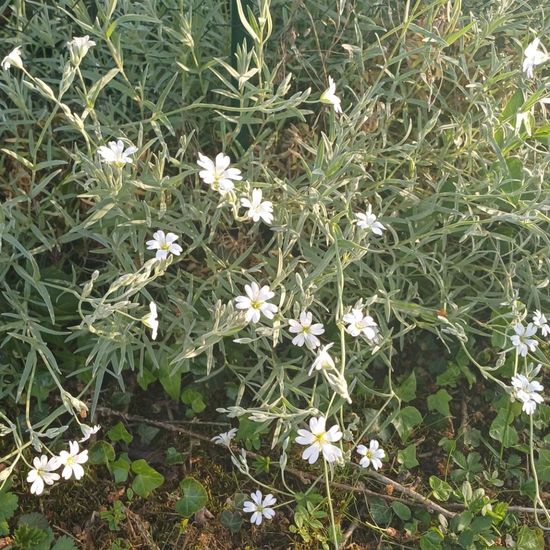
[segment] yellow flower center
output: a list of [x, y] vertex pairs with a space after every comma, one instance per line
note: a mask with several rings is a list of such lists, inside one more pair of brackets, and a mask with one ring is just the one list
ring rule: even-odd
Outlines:
[[256, 309], [258, 309], [257, 310], [261, 308], [262, 302], [257, 300], [251, 300], [251, 308]]
[[170, 246], [168, 243], [165, 242], [161, 244], [160, 247], [161, 250], [169, 250]]
[[75, 457], [71, 455], [68, 458], [67, 456], [66, 464], [69, 465], [73, 465], [75, 461]]
[[320, 444], [326, 442], [325, 438], [326, 432], [323, 432], [323, 433], [315, 435], [315, 442]]

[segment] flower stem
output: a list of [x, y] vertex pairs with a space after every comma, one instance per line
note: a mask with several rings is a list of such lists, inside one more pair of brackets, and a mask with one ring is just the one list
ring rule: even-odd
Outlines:
[[334, 513], [331, 496], [330, 487], [330, 481], [328, 471], [328, 466], [326, 461], [324, 459], [324, 468], [326, 491], [329, 508], [332, 535], [334, 546], [337, 550], [339, 548]]

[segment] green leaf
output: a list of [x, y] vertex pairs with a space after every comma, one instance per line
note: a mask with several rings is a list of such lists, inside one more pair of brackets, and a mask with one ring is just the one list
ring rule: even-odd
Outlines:
[[103, 464], [107, 465], [111, 462], [115, 460], [115, 453], [114, 449], [112, 445], [106, 441], [100, 440], [93, 445], [88, 454], [89, 458], [89, 462], [92, 464]]
[[398, 451], [397, 456], [398, 462], [408, 469], [413, 468], [419, 465], [419, 463], [416, 457], [416, 444], [413, 443], [409, 445], [404, 449]]
[[374, 521], [378, 524], [384, 525], [388, 525], [391, 521], [392, 518], [391, 509], [386, 502], [382, 499], [375, 497], [371, 497], [369, 500], [370, 504], [369, 508], [369, 512]]
[[27, 514], [21, 515], [18, 520], [18, 526], [22, 526], [24, 525], [45, 531], [49, 529], [49, 523], [47, 519], [43, 514], [36, 512], [32, 512]]
[[395, 427], [402, 441], [406, 440], [416, 426], [420, 425], [422, 422], [422, 415], [414, 406], [407, 406], [400, 410], [396, 416], [392, 421], [392, 423]]
[[198, 397], [192, 401], [191, 406], [192, 410], [196, 413], [200, 413], [204, 411], [206, 407], [206, 404], [203, 399], [202, 396]]
[[129, 458], [127, 453], [122, 453], [117, 460], [111, 463], [111, 469], [114, 477], [115, 483], [120, 484], [124, 483], [127, 481], [130, 469], [131, 469], [131, 462]]
[[173, 372], [174, 368], [167, 359], [166, 361], [162, 362], [160, 368], [158, 375], [159, 380], [165, 391], [172, 399], [176, 401], [180, 399], [182, 370], [178, 369]]
[[465, 530], [471, 523], [473, 518], [473, 513], [468, 510], [466, 510], [453, 518], [453, 525], [456, 530], [460, 532]]
[[232, 534], [236, 534], [240, 531], [243, 521], [241, 514], [237, 512], [233, 512], [229, 510], [224, 510], [220, 515], [220, 521]]
[[505, 121], [515, 116], [519, 111], [524, 102], [524, 93], [522, 89], [518, 88], [516, 92], [512, 96], [504, 108], [500, 116], [500, 121]]
[[395, 391], [395, 392], [400, 399], [405, 402], [408, 402], [412, 400], [416, 397], [416, 391], [417, 387], [416, 378], [414, 370]]
[[72, 538], [67, 536], [63, 536], [58, 539], [57, 540], [55, 544], [52, 548], [51, 550], [77, 550], [77, 548]]
[[206, 505], [208, 500], [206, 491], [201, 483], [190, 477], [189, 477], [180, 482], [180, 489], [182, 493], [182, 497], [176, 504], [175, 508], [178, 513], [185, 517], [189, 517], [191, 516]]
[[538, 459], [536, 462], [536, 468], [539, 480], [545, 482], [550, 482], [550, 450], [540, 449], [538, 455]]
[[0, 492], [0, 521], [8, 520], [12, 517], [14, 513], [17, 509], [18, 503], [18, 496], [10, 492]]
[[445, 417], [450, 416], [449, 402], [452, 400], [452, 396], [444, 389], [440, 389], [434, 394], [428, 396], [427, 400], [428, 410], [435, 410]]
[[192, 411], [196, 413], [204, 412], [206, 405], [204, 402], [202, 394], [194, 389], [188, 388], [182, 392], [181, 401], [185, 404], [191, 407]]
[[148, 386], [156, 380], [157, 380], [157, 376], [152, 372], [146, 368], [143, 368], [143, 371], [138, 375], [137, 380], [138, 384], [143, 391], [147, 390]]
[[442, 550], [441, 542], [443, 541], [444, 537], [436, 528], [432, 528], [421, 537], [420, 542], [420, 546], [421, 550]]
[[184, 455], [173, 447], [169, 447], [166, 451], [166, 463], [169, 465], [184, 464]]
[[160, 429], [154, 426], [148, 425], [149, 424], [140, 423], [137, 427], [137, 433], [139, 436], [141, 443], [146, 446], [150, 445], [150, 444], [156, 436], [159, 433]]
[[538, 529], [530, 529], [527, 525], [523, 525], [519, 531], [516, 545], [515, 550], [542, 550], [545, 546], [543, 534], [542, 530]]
[[447, 501], [452, 492], [452, 487], [445, 481], [440, 479], [435, 476], [430, 476], [429, 481], [430, 486], [432, 489], [434, 497], [438, 500], [443, 501]]
[[406, 505], [398, 501], [394, 501], [391, 506], [396, 514], [401, 520], [406, 521], [410, 519], [412, 514], [410, 508]]
[[517, 432], [514, 427], [510, 425], [513, 420], [513, 414], [511, 414], [507, 408], [501, 408], [492, 423], [489, 430], [489, 435], [494, 439], [502, 443], [505, 448], [514, 446], [518, 443], [519, 439]]
[[118, 423], [107, 432], [107, 435], [112, 442], [122, 441], [128, 444], [133, 440], [133, 436], [129, 433], [123, 424], [119, 421]]
[[133, 462], [131, 468], [134, 473], [137, 474], [132, 483], [132, 488], [137, 494], [143, 498], [147, 497], [152, 491], [161, 486], [164, 482], [164, 476], [151, 467], [144, 459], [140, 459]]

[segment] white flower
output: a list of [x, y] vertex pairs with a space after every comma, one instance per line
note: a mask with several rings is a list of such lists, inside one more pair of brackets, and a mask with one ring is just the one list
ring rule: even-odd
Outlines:
[[157, 250], [156, 255], [156, 259], [159, 260], [166, 259], [169, 253], [179, 256], [183, 250], [181, 246], [175, 243], [178, 238], [178, 236], [170, 232], [166, 234], [162, 230], [158, 230], [153, 235], [153, 239], [146, 242], [147, 248], [149, 250]]
[[96, 46], [96, 43], [92, 40], [91, 41], [88, 35], [82, 37], [74, 37], [71, 41], [67, 42], [67, 46], [69, 50], [71, 58], [71, 61], [75, 66], [79, 64], [83, 58], [87, 53], [91, 47]]
[[197, 163], [199, 167], [204, 168], [199, 173], [199, 177], [207, 184], [217, 191], [223, 196], [234, 189], [234, 181], [242, 180], [241, 171], [235, 168], [229, 168], [230, 162], [230, 157], [220, 153], [215, 157], [215, 162], [208, 157], [199, 153], [199, 159]]
[[245, 198], [241, 198], [241, 205], [246, 208], [248, 208], [247, 217], [252, 219], [254, 222], [258, 222], [261, 218], [266, 224], [270, 225], [273, 221], [273, 209], [272, 202], [268, 201], [262, 201], [262, 189], [252, 189], [252, 200]]
[[532, 319], [534, 326], [541, 330], [541, 334], [545, 337], [550, 334], [550, 327], [548, 324], [546, 316], [540, 311], [536, 310], [533, 315]]
[[134, 161], [130, 156], [139, 150], [135, 146], [131, 146], [125, 149], [124, 141], [120, 140], [115, 141], [109, 141], [108, 146], [100, 146], [97, 151], [103, 161], [107, 163], [117, 165], [115, 166], [121, 167], [126, 164], [130, 164]]
[[329, 75], [329, 87], [321, 94], [320, 101], [325, 104], [333, 105], [335, 113], [342, 113], [341, 102], [340, 98], [335, 94], [336, 90], [336, 85], [333, 79]]
[[45, 454], [40, 457], [34, 457], [33, 462], [34, 468], [30, 470], [27, 476], [27, 482], [32, 483], [30, 490], [31, 494], [41, 495], [43, 491], [45, 484], [51, 485], [60, 478], [59, 474], [53, 472], [60, 467], [57, 457], [54, 457], [49, 459]]
[[150, 313], [141, 318], [142, 321], [146, 326], [152, 330], [151, 338], [156, 341], [159, 325], [158, 318], [158, 314], [157, 307], [155, 302], [151, 301], [149, 306], [150, 308]]
[[233, 440], [237, 432], [237, 428], [231, 428], [228, 432], [222, 433], [211, 438], [214, 443], [225, 446], [229, 448], [232, 440]]
[[357, 225], [361, 228], [370, 231], [376, 235], [381, 236], [386, 229], [384, 225], [377, 220], [377, 216], [372, 213], [372, 207], [369, 203], [367, 209], [365, 213], [361, 213], [355, 214], [357, 221]]
[[252, 501], [245, 501], [243, 504], [243, 511], [246, 513], [253, 513], [250, 520], [252, 524], [260, 525], [264, 517], [267, 519], [272, 519], [276, 512], [270, 507], [276, 503], [276, 498], [270, 493], [263, 497], [261, 491], [258, 490], [251, 494]]
[[296, 334], [292, 341], [293, 344], [302, 347], [305, 343], [308, 348], [313, 350], [321, 345], [320, 340], [316, 337], [324, 333], [324, 327], [322, 323], [318, 323], [312, 324], [313, 320], [311, 312], [305, 312], [305, 311], [300, 314], [299, 320], [289, 320], [290, 329], [289, 330], [290, 333]]
[[21, 46], [18, 46], [11, 51], [8, 55], [3, 58], [2, 65], [2, 70], [9, 70], [11, 66], [21, 69], [23, 68], [23, 64], [21, 56]]
[[67, 480], [73, 476], [78, 480], [82, 478], [84, 474], [84, 470], [82, 465], [88, 461], [88, 451], [86, 450], [79, 452], [79, 444], [75, 441], [69, 441], [69, 451], [61, 451], [58, 458], [60, 465], [64, 466], [62, 473], [62, 477]]
[[330, 370], [335, 369], [335, 363], [328, 351], [335, 344], [331, 343], [327, 345], [322, 347], [318, 350], [317, 355], [310, 368], [308, 375], [311, 375], [314, 370]]
[[311, 430], [299, 429], [298, 436], [295, 441], [301, 445], [310, 445], [303, 451], [302, 458], [308, 460], [309, 464], [314, 464], [317, 460], [321, 452], [324, 459], [330, 463], [334, 462], [342, 458], [342, 452], [340, 448], [332, 444], [340, 440], [343, 435], [338, 425], [334, 425], [327, 432], [325, 429], [326, 419], [323, 416], [311, 418], [309, 424]]
[[265, 285], [261, 289], [256, 282], [252, 282], [251, 285], [245, 285], [246, 296], [240, 296], [235, 299], [237, 309], [246, 310], [245, 318], [247, 322], [258, 323], [262, 314], [269, 319], [273, 319], [274, 315], [278, 310], [277, 306], [267, 302], [276, 295], [271, 291], [269, 286]]
[[[526, 414], [531, 415], [534, 413], [537, 405], [544, 402], [543, 396], [538, 393], [543, 391], [543, 386], [536, 380], [531, 381], [524, 375], [518, 374], [512, 377], [511, 382], [514, 389], [513, 396], [523, 403], [522, 409]], [[532, 374], [536, 376], [540, 370], [541, 366], [539, 365]]]
[[515, 334], [510, 337], [513, 345], [517, 348], [517, 352], [523, 357], [527, 356], [528, 351], [534, 352], [538, 345], [538, 341], [531, 338], [530, 337], [536, 334], [536, 327], [530, 322], [525, 328], [522, 323], [517, 323], [514, 327]]
[[382, 467], [382, 463], [381, 459], [385, 457], [385, 452], [379, 445], [378, 440], [371, 440], [368, 448], [363, 445], [358, 445], [357, 452], [363, 457], [360, 461], [360, 465], [364, 468], [368, 468], [370, 464], [376, 470]]
[[533, 78], [534, 74], [534, 67], [543, 63], [547, 61], [549, 57], [546, 53], [538, 49], [540, 44], [540, 38], [535, 38], [527, 47], [524, 53], [523, 70], [528, 78]]
[[343, 322], [349, 325], [345, 329], [351, 336], [356, 337], [362, 334], [371, 342], [376, 342], [379, 337], [379, 330], [377, 325], [373, 318], [369, 315], [364, 315], [361, 309], [352, 309], [353, 312], [343, 315]]
[[96, 425], [92, 427], [85, 424], [80, 425], [83, 436], [79, 441], [81, 443], [88, 440], [91, 436], [91, 435], [95, 434], [101, 429], [101, 425]]

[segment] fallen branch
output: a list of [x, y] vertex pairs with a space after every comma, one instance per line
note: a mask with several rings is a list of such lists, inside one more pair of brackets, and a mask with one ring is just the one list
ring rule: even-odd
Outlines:
[[[409, 498], [407, 499], [381, 493], [369, 489], [361, 482], [353, 485], [332, 481], [331, 486], [342, 491], [359, 493], [391, 501], [397, 501], [407, 504], [418, 504], [433, 512], [439, 513], [449, 518], [454, 517], [458, 511], [462, 511], [467, 508], [461, 503], [449, 503], [445, 508], [424, 496], [384, 475], [374, 471], [366, 471], [362, 469], [363, 473], [383, 484], [392, 486], [396, 490]], [[206, 442], [213, 445], [215, 444], [210, 437], [196, 433], [184, 427], [176, 425], [170, 422], [149, 419], [141, 416], [117, 411], [106, 407], [98, 407], [97, 411], [103, 415], [120, 417], [129, 422], [139, 422], [158, 427], [162, 429], [187, 436], [193, 439]], [[285, 472], [303, 481], [314, 481], [318, 479], [317, 475], [290, 467], [286, 467]], [[507, 511], [519, 513], [540, 513], [543, 511], [521, 506], [509, 506]], [[247, 451], [247, 455], [255, 458], [261, 456], [252, 451]]]

